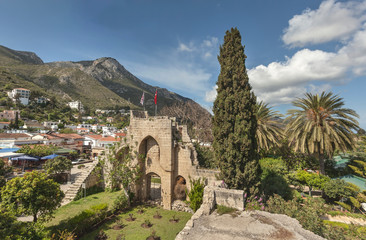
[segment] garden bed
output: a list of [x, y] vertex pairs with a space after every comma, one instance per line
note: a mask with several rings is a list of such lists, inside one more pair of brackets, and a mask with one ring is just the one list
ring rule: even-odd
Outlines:
[[[138, 206], [119, 215], [113, 219], [107, 222], [98, 228], [80, 238], [85, 240], [90, 239], [94, 239], [97, 234], [102, 230], [108, 235], [109, 239], [116, 239], [119, 235], [123, 234], [126, 240], [131, 239], [132, 240], [146, 239], [155, 231], [157, 236], [163, 239], [175, 239], [176, 235], [183, 229], [187, 221], [191, 218], [192, 214], [184, 212], [169, 211], [150, 206], [145, 206], [142, 215], [137, 212], [142, 209]], [[114, 227], [117, 222], [122, 220], [124, 227], [119, 230], [115, 230]], [[151, 223], [151, 227], [147, 228], [141, 226], [147, 222]], [[131, 217], [130, 213], [135, 220], [133, 221], [126, 221]], [[157, 215], [157, 211], [162, 218], [153, 218]], [[180, 219], [177, 221], [171, 222], [170, 219]]]

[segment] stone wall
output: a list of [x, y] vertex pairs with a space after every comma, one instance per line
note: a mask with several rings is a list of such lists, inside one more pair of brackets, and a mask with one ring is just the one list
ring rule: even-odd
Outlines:
[[196, 178], [204, 178], [207, 180], [206, 183], [207, 186], [220, 186], [220, 185], [222, 182], [222, 180], [217, 180], [217, 176], [218, 176], [220, 172], [219, 170], [203, 169], [196, 169], [195, 179]]
[[84, 182], [86, 186], [86, 188], [89, 188], [95, 186], [101, 186], [101, 188], [104, 184], [102, 178], [101, 180], [101, 175], [99, 171], [97, 171], [94, 169], [88, 176], [85, 180]]

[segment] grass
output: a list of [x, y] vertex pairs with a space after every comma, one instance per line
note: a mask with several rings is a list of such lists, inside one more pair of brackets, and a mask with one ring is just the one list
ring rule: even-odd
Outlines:
[[[109, 238], [107, 239], [116, 239], [117, 236], [123, 233], [125, 236], [126, 240], [140, 240], [144, 240], [151, 235], [152, 231], [155, 230], [157, 236], [164, 240], [175, 239], [176, 235], [183, 229], [187, 221], [191, 218], [192, 214], [184, 212], [178, 212], [165, 210], [154, 207], [148, 206], [144, 206], [144, 213], [140, 214], [138, 213], [139, 207], [134, 208], [121, 214], [117, 217], [107, 222], [98, 228], [80, 238], [82, 240], [94, 239], [98, 232], [101, 230], [105, 231]], [[122, 219], [124, 225], [125, 225], [123, 229], [119, 230], [114, 230], [113, 227], [118, 221], [118, 219]], [[140, 225], [148, 221], [152, 224], [152, 228], [144, 228]], [[136, 220], [130, 222], [126, 220], [131, 212]], [[161, 219], [156, 219], [152, 217], [156, 214], [156, 211], [158, 211], [162, 217]], [[174, 216], [180, 220], [176, 223], [173, 223], [169, 221]]]
[[151, 181], [151, 183], [161, 183], [161, 179], [159, 178], [153, 178], [152, 176]]
[[54, 226], [59, 224], [61, 220], [67, 219], [75, 216], [84, 210], [89, 208], [94, 205], [102, 203], [105, 203], [109, 205], [109, 207], [111, 206], [113, 202], [121, 192], [122, 191], [118, 191], [116, 192], [103, 192], [96, 194], [94, 194], [70, 203], [66, 205], [61, 207], [55, 211], [54, 218], [50, 221], [45, 224], [46, 227], [49, 227]]
[[329, 211], [326, 213], [332, 216], [346, 216], [354, 218], [358, 218], [366, 220], [366, 215], [354, 213], [347, 212], [333, 211]]
[[226, 206], [221, 205], [217, 205], [217, 209], [216, 211], [219, 215], [228, 214], [229, 214], [234, 217], [235, 216], [237, 216], [237, 209], [228, 207]]

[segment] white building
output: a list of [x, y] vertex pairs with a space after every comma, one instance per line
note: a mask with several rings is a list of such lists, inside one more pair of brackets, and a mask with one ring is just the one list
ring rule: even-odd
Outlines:
[[8, 96], [15, 102], [17, 97], [21, 103], [21, 104], [26, 105], [30, 104], [29, 103], [29, 99], [31, 91], [27, 89], [21, 88], [16, 88], [9, 92], [8, 91]]
[[51, 129], [52, 131], [56, 131], [58, 129], [58, 125], [61, 121], [56, 122], [48, 121], [47, 122], [43, 122], [43, 126], [45, 126], [47, 128]]
[[104, 126], [102, 127], [103, 135], [111, 135], [116, 132], [117, 132], [118, 129], [116, 127], [110, 126]]
[[36, 103], [39, 104], [44, 104], [48, 102], [50, 100], [44, 97], [37, 97], [39, 98], [35, 98]]
[[69, 102], [68, 104], [71, 109], [77, 109], [79, 111], [84, 111], [84, 108], [82, 103], [78, 100], [79, 101]]

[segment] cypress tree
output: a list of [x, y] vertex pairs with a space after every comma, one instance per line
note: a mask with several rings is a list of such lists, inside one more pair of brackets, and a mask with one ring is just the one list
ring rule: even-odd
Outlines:
[[214, 140], [213, 145], [215, 154], [215, 158], [221, 171], [221, 176], [229, 188], [241, 189], [250, 196], [256, 195], [258, 192], [261, 172], [258, 161], [259, 157], [257, 152], [256, 131], [257, 125], [255, 113], [256, 111], [256, 98], [251, 88], [246, 70], [244, 48], [241, 44], [241, 36], [238, 28], [232, 28], [231, 31], [227, 31], [224, 39], [224, 43], [220, 48], [220, 54], [218, 58], [221, 68], [217, 83], [217, 97], [214, 103], [213, 111], [214, 115], [213, 120], [213, 130]]

